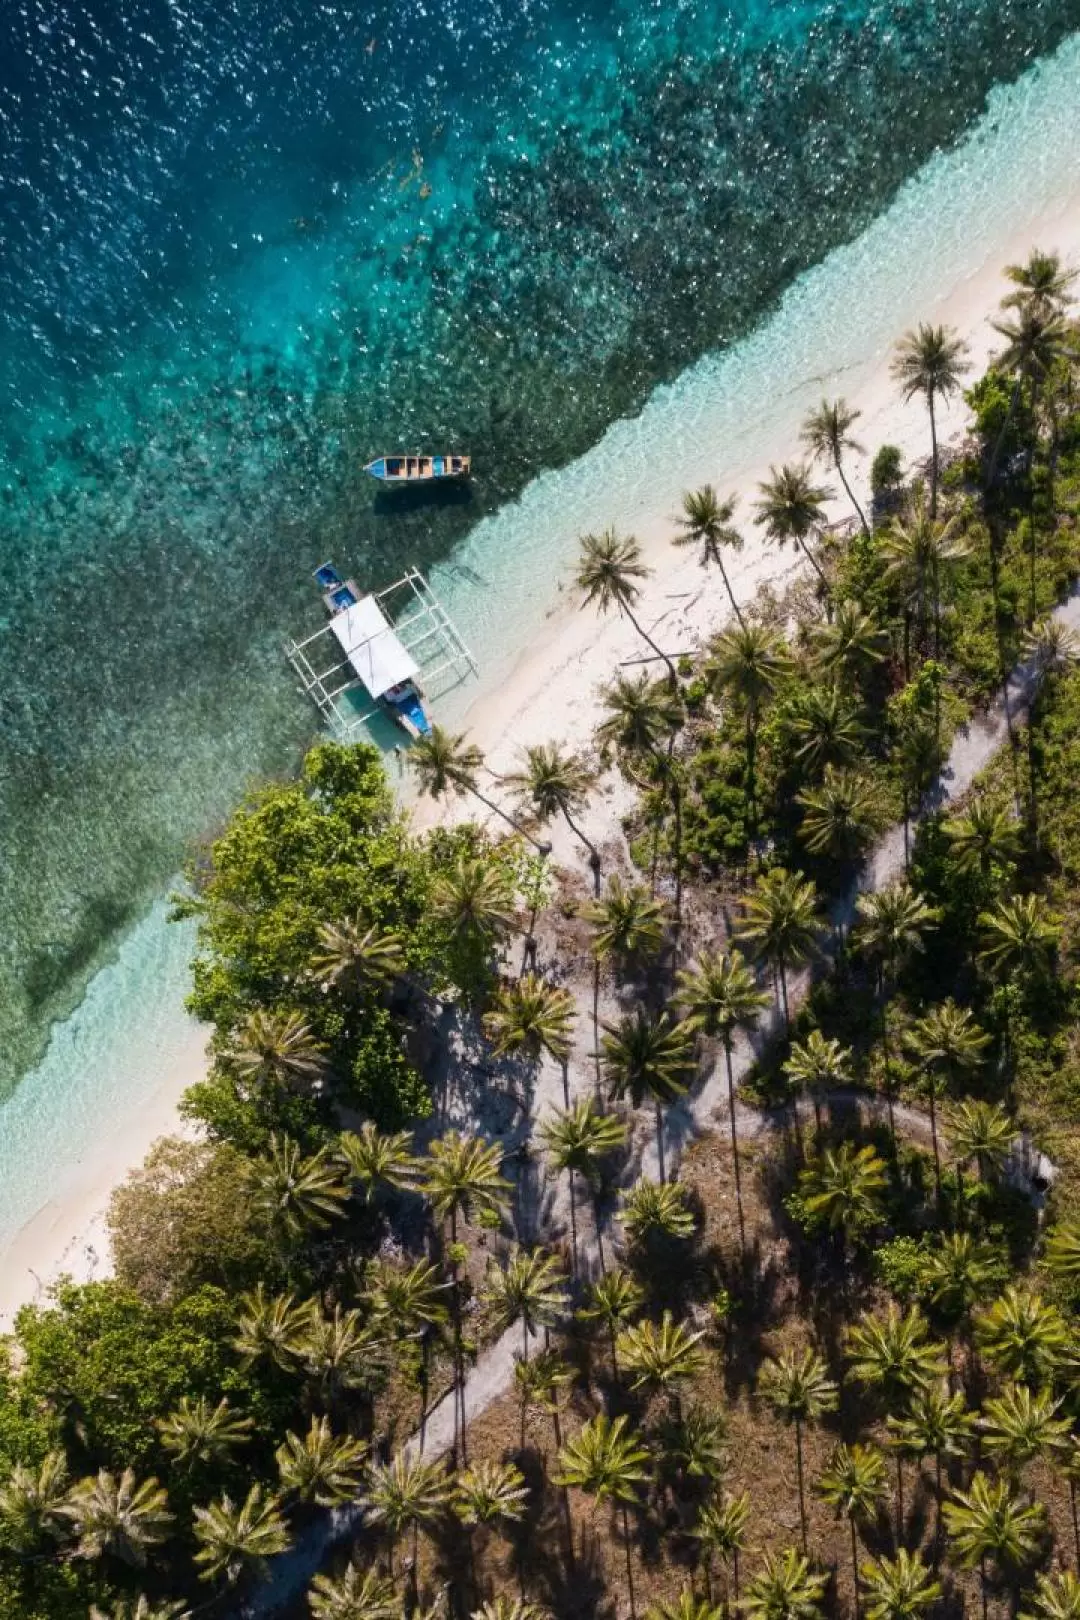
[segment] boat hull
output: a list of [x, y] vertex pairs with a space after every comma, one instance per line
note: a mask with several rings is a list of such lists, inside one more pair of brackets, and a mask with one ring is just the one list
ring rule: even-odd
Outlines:
[[366, 465], [364, 470], [378, 481], [388, 486], [423, 484], [441, 482], [458, 482], [471, 477], [471, 457], [455, 455], [415, 456], [380, 456]]

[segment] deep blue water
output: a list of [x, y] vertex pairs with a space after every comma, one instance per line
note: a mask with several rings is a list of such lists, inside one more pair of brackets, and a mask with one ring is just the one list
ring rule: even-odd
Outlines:
[[[286, 770], [313, 728], [280, 656], [281, 639], [311, 616], [308, 570], [329, 553], [377, 581], [396, 563], [442, 557], [479, 515], [515, 494], [536, 469], [565, 462], [694, 358], [747, 332], [801, 270], [865, 225], [928, 154], [960, 136], [995, 81], [1012, 77], [1080, 24], [1080, 0], [935, 0], [653, 5], [642, 0], [341, 4], [306, 1], [8, 0], [0, 30], [0, 1083], [21, 1072], [121, 931], [256, 774]], [[358, 469], [373, 452], [405, 446], [472, 449], [480, 473], [471, 496], [440, 505], [383, 506]]]

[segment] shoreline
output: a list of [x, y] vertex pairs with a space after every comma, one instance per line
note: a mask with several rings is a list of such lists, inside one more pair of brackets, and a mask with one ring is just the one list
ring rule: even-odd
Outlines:
[[[1055, 250], [1080, 267], [1080, 176], [1071, 175], [1071, 191], [1057, 185], [1052, 202], [1005, 225], [992, 240], [982, 239], [964, 267], [929, 301], [923, 301], [887, 338], [871, 329], [861, 350], [831, 372], [799, 371], [799, 356], [793, 356], [788, 390], [766, 399], [741, 441], [704, 434], [699, 420], [681, 453], [693, 459], [693, 482], [740, 496], [736, 516], [746, 546], [728, 565], [738, 599], [748, 602], [766, 582], [781, 588], [800, 566], [797, 554], [765, 547], [752, 523], [751, 498], [769, 463], [802, 458], [796, 427], [809, 404], [840, 393], [862, 413], [854, 431], [869, 453], [846, 468], [860, 502], [868, 497], [869, 457], [883, 441], [899, 445], [907, 464], [928, 458], [929, 432], [925, 407], [901, 402], [889, 374], [892, 345], [907, 324], [919, 319], [955, 326], [970, 345], [974, 375], [1000, 341], [988, 324], [1004, 291], [1003, 266], [1026, 257], [1032, 245]], [[185, 1129], [175, 1109], [183, 1091], [204, 1073], [207, 1030], [170, 1005], [169, 1016], [130, 1031], [128, 1059], [154, 1067], [153, 1084], [134, 1108], [96, 1121], [109, 1135], [89, 1133], [86, 1151], [64, 1166], [58, 1183], [0, 1251], [0, 1332], [8, 1329], [19, 1306], [41, 1300], [63, 1273], [81, 1282], [109, 1274], [106, 1210], [113, 1188], [141, 1163], [154, 1139]], [[526, 615], [536, 627], [463, 701], [448, 703], [442, 719], [450, 730], [468, 730], [497, 776], [515, 767], [520, 747], [558, 737], [570, 749], [589, 749], [598, 712], [597, 688], [609, 680], [620, 662], [647, 654], [628, 621], [579, 609], [566, 584], [567, 556], [556, 556], [551, 589], [541, 618], [535, 598]], [[637, 611], [645, 626], [670, 653], [693, 650], [730, 616], [719, 575], [701, 570], [693, 550], [671, 545], [675, 501], [640, 478], [627, 497], [611, 496], [618, 528], [635, 533], [655, 574], [646, 582]], [[610, 780], [593, 796], [583, 821], [587, 832], [611, 836], [614, 790]], [[476, 811], [466, 799], [441, 808], [422, 801], [411, 804], [417, 828]], [[939, 411], [941, 440], [956, 435], [967, 414], [962, 399]], [[564, 826], [551, 828], [555, 859], [569, 865], [578, 858]], [[766, 329], [813, 290], [813, 271], [788, 294]], [[412, 801], [406, 769], [391, 758], [387, 769], [405, 798]], [[850, 514], [842, 489], [828, 514], [834, 520]], [[675, 384], [658, 409], [674, 412]], [[820, 468], [821, 482], [839, 487], [836, 478]], [[79, 1062], [77, 1042], [66, 1056], [70, 1066]], [[839, 251], [857, 261], [858, 243]], [[691, 374], [718, 363], [707, 358]], [[551, 474], [536, 481], [550, 491]]]

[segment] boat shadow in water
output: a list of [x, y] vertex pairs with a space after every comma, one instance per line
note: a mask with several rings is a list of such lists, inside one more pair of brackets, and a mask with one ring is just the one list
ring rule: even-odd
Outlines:
[[374, 496], [371, 509], [379, 517], [433, 508], [462, 508], [471, 505], [475, 497], [472, 486], [468, 483], [446, 479], [412, 483], [402, 483], [389, 488], [380, 488]]

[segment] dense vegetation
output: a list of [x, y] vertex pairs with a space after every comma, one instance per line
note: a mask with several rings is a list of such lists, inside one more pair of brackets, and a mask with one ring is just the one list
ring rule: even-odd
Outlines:
[[[438, 729], [410, 755], [420, 786], [436, 799], [475, 798], [504, 819], [420, 836], [395, 806], [374, 749], [319, 745], [296, 782], [262, 789], [198, 859], [177, 910], [200, 925], [192, 1008], [212, 1027], [210, 1073], [184, 1100], [194, 1138], [163, 1141], [113, 1199], [114, 1280], [59, 1290], [51, 1307], [21, 1312], [0, 1389], [0, 1616], [158, 1620], [237, 1611], [286, 1551], [346, 1501], [366, 1505], [356, 1543], [328, 1556], [300, 1611], [330, 1620], [450, 1613], [531, 1620], [546, 1612], [714, 1620], [737, 1602], [759, 1620], [815, 1620], [826, 1612], [902, 1620], [980, 1599], [1049, 1620], [1080, 1617], [1079, 1270], [1075, 964], [1080, 866], [1078, 646], [1051, 611], [1080, 572], [1080, 414], [1072, 400], [1080, 343], [1066, 316], [1071, 283], [1050, 254], [1010, 270], [998, 362], [967, 389], [973, 433], [958, 455], [940, 456], [934, 408], [969, 382], [963, 346], [944, 329], [922, 326], [897, 348], [897, 387], [928, 403], [931, 458], [909, 475], [887, 445], [874, 457], [874, 508], [827, 532], [814, 460], [848, 490], [857, 414], [835, 400], [806, 419], [806, 462], [772, 469], [753, 517], [770, 542], [798, 546], [808, 564], [787, 600], [737, 601], [724, 563], [742, 543], [735, 504], [708, 488], [688, 493], [678, 538], [718, 572], [731, 624], [679, 667], [652, 645], [657, 673], [611, 681], [592, 759], [552, 741], [488, 794], [480, 751]], [[934, 801], [950, 747], [1023, 659], [1036, 695], [1028, 726], [1013, 693], [1008, 739], [960, 804]], [[582, 541], [581, 599], [633, 621], [646, 566], [636, 542], [609, 532]], [[518, 1345], [512, 1386], [471, 1423], [463, 1389], [482, 1347], [511, 1329]], [[590, 817], [597, 774], [620, 770], [635, 794], [621, 871]], [[669, 1178], [689, 1099], [719, 1083], [730, 1130], [694, 1143]], [[556, 871], [539, 833], [560, 818], [585, 856], [580, 870]], [[871, 884], [864, 858], [899, 821], [898, 870]], [[406, 1442], [448, 1412], [449, 1460]], [[1034, 1137], [1059, 1170], [1045, 1210], [1049, 1165], [1020, 1150]], [[530, 1133], [545, 1073], [556, 1093]]]

